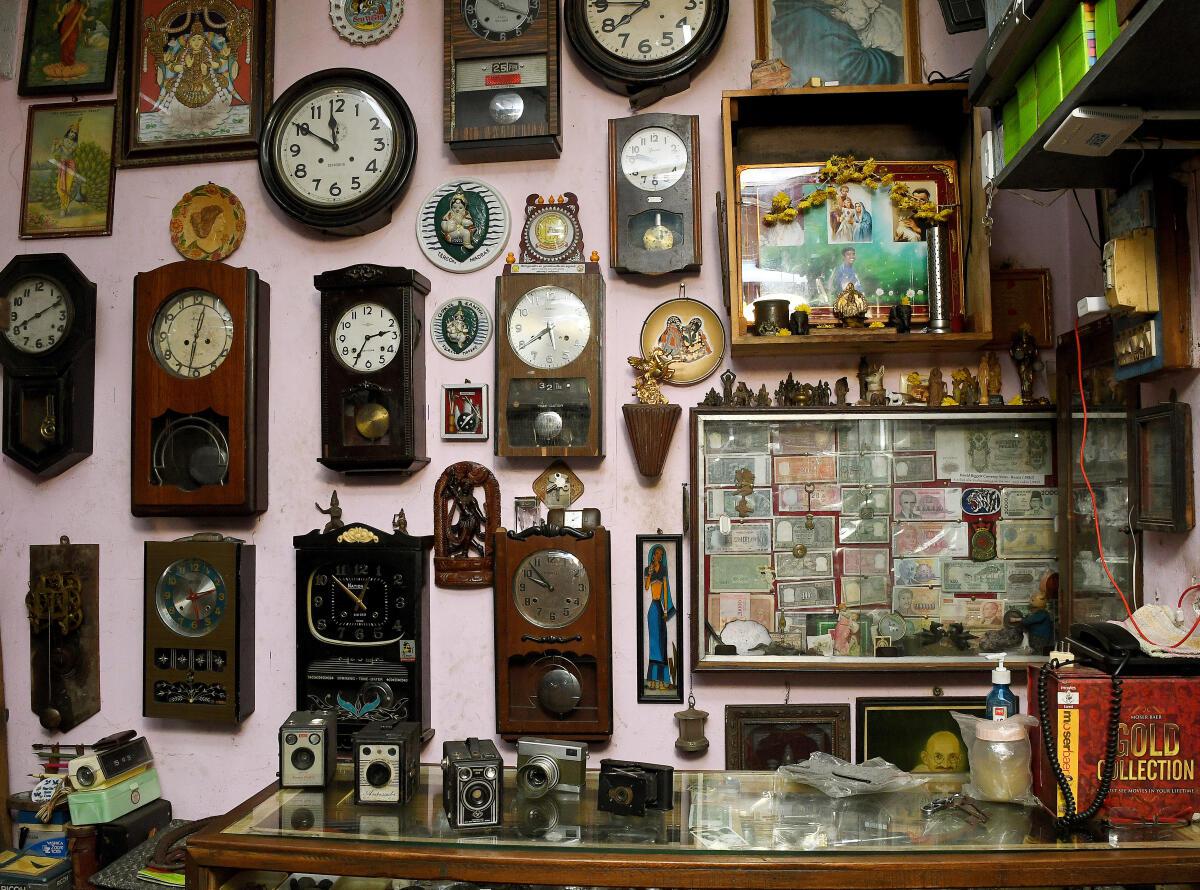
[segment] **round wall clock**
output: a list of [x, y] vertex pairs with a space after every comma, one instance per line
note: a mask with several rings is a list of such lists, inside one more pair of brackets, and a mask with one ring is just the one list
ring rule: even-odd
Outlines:
[[477, 301], [464, 297], [450, 300], [440, 306], [434, 314], [430, 324], [430, 335], [434, 345], [440, 353], [453, 360], [466, 360], [478, 355], [489, 342], [492, 331], [492, 320], [487, 308]]
[[186, 193], [175, 206], [172, 212], [170, 230], [173, 247], [186, 259], [220, 261], [229, 257], [242, 243], [246, 229], [246, 216], [244, 207], [235, 194], [228, 189], [210, 182]]
[[722, 363], [725, 346], [725, 330], [717, 314], [707, 305], [694, 299], [680, 297], [662, 303], [650, 313], [642, 327], [640, 344], [643, 358], [648, 358], [654, 348], [659, 347], [673, 360], [674, 377], [668, 383], [675, 385], [688, 385], [696, 383], [711, 375]]
[[163, 572], [156, 585], [156, 599], [159, 616], [168, 628], [183, 636], [196, 637], [206, 635], [217, 627], [226, 612], [227, 594], [224, 578], [209, 562], [197, 558], [174, 560]]
[[427, 196], [417, 216], [416, 229], [418, 241], [427, 258], [438, 267], [451, 272], [470, 272], [486, 266], [501, 255], [507, 244], [510, 230], [510, 216], [507, 204], [495, 189], [483, 182], [469, 179], [446, 182]]
[[404, 10], [403, 0], [330, 0], [330, 18], [333, 27], [342, 38], [354, 44], [367, 45], [381, 41], [391, 35], [398, 25]]
[[392, 209], [407, 188], [417, 152], [417, 132], [411, 112], [403, 97], [384, 79], [365, 71], [345, 68], [321, 70], [294, 83], [274, 103], [266, 121], [259, 152], [260, 173], [266, 190], [283, 211], [302, 223], [329, 234], [352, 236], [373, 232], [390, 222]]

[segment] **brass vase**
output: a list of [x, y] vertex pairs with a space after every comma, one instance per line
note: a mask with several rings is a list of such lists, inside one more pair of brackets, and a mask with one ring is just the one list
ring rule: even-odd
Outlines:
[[645, 476], [653, 478], [661, 474], [682, 409], [678, 404], [655, 405], [634, 403], [622, 405], [626, 424], [639, 472]]

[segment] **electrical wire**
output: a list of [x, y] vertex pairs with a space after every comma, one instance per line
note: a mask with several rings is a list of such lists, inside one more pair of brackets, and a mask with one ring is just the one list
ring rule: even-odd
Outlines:
[[1088, 230], [1089, 236], [1096, 248], [1103, 253], [1103, 249], [1092, 227], [1091, 223], [1084, 210], [1080, 201], [1077, 190], [1073, 189], [1071, 191], [1072, 196]]

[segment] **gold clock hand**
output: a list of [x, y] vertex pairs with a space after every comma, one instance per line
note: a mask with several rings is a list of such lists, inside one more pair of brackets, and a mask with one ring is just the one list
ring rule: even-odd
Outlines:
[[332, 576], [334, 581], [346, 594], [350, 596], [361, 610], [366, 611], [367, 608], [363, 600], [358, 596], [346, 585], [339, 579], [335, 576]]

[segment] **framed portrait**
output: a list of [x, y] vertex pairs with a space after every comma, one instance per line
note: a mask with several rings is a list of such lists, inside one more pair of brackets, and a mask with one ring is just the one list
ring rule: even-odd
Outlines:
[[1190, 406], [1173, 400], [1167, 403], [1140, 410], [1134, 416], [1137, 454], [1136, 471], [1137, 508], [1134, 528], [1163, 532], [1187, 532], [1194, 527], [1193, 469]]
[[1014, 335], [1022, 324], [1028, 324], [1039, 348], [1048, 349], [1054, 346], [1053, 310], [1050, 273], [1048, 269], [997, 269], [991, 271], [992, 305], [992, 347], [1008, 349]]
[[113, 89], [120, 38], [121, 0], [30, 0], [26, 14], [25, 34], [19, 72], [18, 94], [22, 96], [64, 96], [109, 92]]
[[468, 382], [461, 384], [443, 384], [441, 439], [487, 440], [489, 435], [488, 426], [488, 388], [486, 384], [474, 384]]
[[806, 86], [813, 77], [819, 77], [825, 85], [871, 85], [923, 82], [920, 54], [918, 0], [755, 0], [756, 57], [760, 59], [780, 58], [791, 68], [790, 88]]
[[638, 703], [683, 703], [683, 627], [681, 594], [682, 562], [682, 535], [637, 535], [637, 632]]
[[952, 710], [981, 718], [987, 714], [984, 697], [931, 697], [862, 698], [856, 699], [856, 762], [860, 763], [875, 757], [881, 757], [904, 770], [915, 773], [969, 773], [969, 756], [957, 724], [951, 715]]
[[[854, 182], [840, 185], [836, 196], [803, 211], [797, 205], [823, 186], [818, 181], [823, 162], [780, 165], [745, 165], [737, 168], [737, 263], [743, 315], [761, 298], [779, 297], [808, 305], [810, 322], [818, 326], [836, 322], [833, 310], [837, 296], [849, 282], [865, 296], [868, 322], [886, 322], [891, 309], [907, 296], [913, 311], [913, 324], [928, 322], [930, 288], [925, 224], [892, 203], [889, 187], [874, 189]], [[880, 161], [880, 165], [908, 188], [912, 196], [945, 207], [959, 205], [958, 165], [952, 160], [924, 162]], [[948, 219], [951, 315], [961, 312], [963, 292], [962, 241], [959, 212]]]
[[108, 100], [31, 106], [29, 111], [20, 213], [20, 238], [44, 238], [109, 235], [112, 230], [113, 194], [115, 173], [112, 160], [116, 111], [116, 102]]
[[818, 704], [814, 705], [727, 705], [725, 710], [726, 770], [774, 770], [780, 766], [804, 761], [813, 753], [827, 753], [850, 761], [850, 706], [846, 704]]
[[272, 96], [274, 0], [131, 0], [125, 30], [125, 75], [123, 79], [118, 162], [119, 166], [143, 166], [254, 158]]

